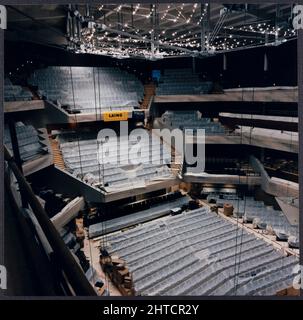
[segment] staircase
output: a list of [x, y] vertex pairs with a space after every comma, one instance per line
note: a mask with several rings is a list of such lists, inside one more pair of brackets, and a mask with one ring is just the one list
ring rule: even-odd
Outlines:
[[53, 158], [54, 165], [56, 166], [60, 169], [64, 170], [66, 169], [65, 165], [60, 148], [59, 149], [59, 144], [57, 140], [50, 137], [49, 138], [52, 150]]
[[182, 175], [183, 163], [176, 163], [176, 159], [179, 155], [180, 158], [180, 155], [172, 145], [171, 150], [171, 169], [173, 173], [175, 176]]
[[151, 99], [155, 94], [156, 90], [156, 86], [152, 83], [144, 85], [144, 98], [142, 103], [141, 104], [141, 109], [148, 109], [149, 103]]
[[[182, 176], [183, 172], [183, 163], [184, 159], [180, 159], [181, 154], [179, 153], [171, 143], [166, 141], [161, 138], [162, 143], [169, 147], [171, 154], [171, 159], [170, 166], [172, 173], [175, 177]], [[157, 133], [153, 133], [156, 135], [157, 135]]]

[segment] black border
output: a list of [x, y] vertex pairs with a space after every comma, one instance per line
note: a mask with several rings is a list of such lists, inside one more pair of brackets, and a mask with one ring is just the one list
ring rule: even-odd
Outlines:
[[[298, 77], [298, 109], [299, 131], [299, 153], [298, 157], [299, 161], [299, 211], [300, 216], [299, 223], [300, 265], [303, 266], [303, 217], [301, 220], [303, 204], [303, 188], [300, 187], [303, 183], [303, 179], [302, 175], [303, 169], [303, 149], [300, 142], [303, 141], [303, 29], [298, 30], [297, 45]], [[4, 175], [3, 139], [4, 118], [3, 107], [4, 58], [4, 30], [0, 29], [0, 138], [1, 142], [0, 159], [0, 264], [4, 264]], [[101, 4], [140, 3], [168, 3], [172, 2], [179, 3], [192, 3], [196, 1], [177, 0], [151, 1], [146, 0], [134, 1], [112, 1], [80, 0], [76, 1], [70, 0], [29, 0], [31, 1], [18, 0], [6, 1], [0, 0], [0, 5], [48, 5], [55, 4], [62, 5], [70, 3], [71, 4], [96, 3]], [[174, 300], [218, 300], [222, 299], [227, 300], [238, 300], [242, 299], [251, 300], [284, 300], [303, 299], [301, 289], [301, 297], [292, 298], [290, 297], [212, 297], [205, 296], [197, 297], [165, 297], [165, 301]], [[294, 1], [284, 0], [271, 0], [267, 1], [261, 0], [227, 0], [221, 1], [203, 0], [198, 3], [247, 3], [256, 4], [261, 3], [284, 4], [294, 4]], [[164, 300], [163, 297], [136, 297], [132, 298], [120, 297], [97, 297], [95, 298], [89, 297], [84, 298], [88, 300], [102, 300], [106, 301], [113, 300], [121, 301], [140, 300]], [[16, 297], [12, 296], [2, 298], [0, 295], [0, 300], [4, 298], [6, 300], [10, 299], [19, 300], [38, 298], [42, 300], [57, 300], [55, 299], [66, 300], [71, 299], [76, 300], [80, 300], [84, 297]], [[296, 4], [303, 4], [303, 0], [299, 0]]]

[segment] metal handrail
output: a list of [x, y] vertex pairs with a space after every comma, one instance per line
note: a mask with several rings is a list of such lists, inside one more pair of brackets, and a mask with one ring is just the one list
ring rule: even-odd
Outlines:
[[69, 281], [76, 295], [89, 296], [97, 296], [96, 292], [89, 282], [81, 268], [59, 235], [55, 227], [52, 223], [44, 209], [33, 192], [31, 187], [24, 177], [17, 165], [14, 159], [11, 155], [6, 146], [4, 146], [4, 157], [16, 178], [20, 188], [22, 189], [27, 198], [29, 204], [43, 231], [57, 258], [57, 260]]

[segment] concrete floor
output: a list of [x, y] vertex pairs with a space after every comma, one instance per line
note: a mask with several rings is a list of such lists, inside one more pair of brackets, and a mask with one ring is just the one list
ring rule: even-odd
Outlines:
[[99, 249], [100, 241], [94, 240], [96, 239], [88, 239], [87, 234], [86, 237], [84, 241], [84, 246], [83, 250], [85, 255], [89, 261], [90, 263], [96, 271], [97, 275], [94, 279], [95, 282], [98, 278], [102, 280], [110, 294], [110, 296], [121, 296], [121, 294], [117, 288], [115, 287], [111, 281], [108, 276], [106, 276], [101, 268], [99, 261]]

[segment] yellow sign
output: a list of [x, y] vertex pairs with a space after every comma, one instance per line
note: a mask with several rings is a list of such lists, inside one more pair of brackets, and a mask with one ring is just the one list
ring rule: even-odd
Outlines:
[[104, 112], [103, 120], [106, 122], [113, 121], [127, 121], [128, 119], [128, 111], [112, 111], [108, 112]]

